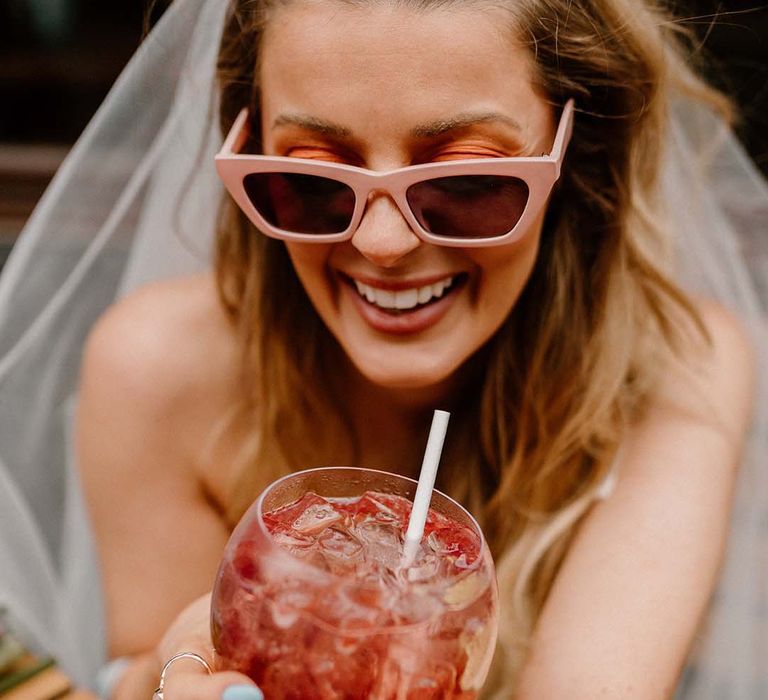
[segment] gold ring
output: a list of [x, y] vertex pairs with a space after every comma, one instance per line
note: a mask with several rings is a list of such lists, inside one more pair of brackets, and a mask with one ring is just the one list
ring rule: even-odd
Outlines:
[[171, 657], [164, 665], [161, 671], [158, 688], [153, 692], [152, 700], [164, 700], [164, 689], [166, 673], [173, 663], [181, 659], [186, 658], [193, 660], [202, 665], [209, 675], [213, 673], [212, 669], [206, 660], [199, 654], [192, 652], [179, 652]]

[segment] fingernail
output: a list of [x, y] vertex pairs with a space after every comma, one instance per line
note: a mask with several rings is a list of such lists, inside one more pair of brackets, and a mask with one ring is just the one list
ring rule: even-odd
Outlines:
[[251, 685], [243, 684], [241, 685], [232, 685], [227, 687], [222, 694], [221, 700], [265, 700], [262, 692], [257, 686]]

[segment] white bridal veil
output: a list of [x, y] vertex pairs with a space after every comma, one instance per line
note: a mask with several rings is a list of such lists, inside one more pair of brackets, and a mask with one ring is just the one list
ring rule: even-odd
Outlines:
[[8, 608], [11, 624], [27, 641], [53, 655], [77, 680], [89, 684], [104, 659], [104, 626], [96, 564], [72, 458], [71, 417], [83, 343], [93, 322], [110, 303], [143, 282], [205, 268], [221, 189], [212, 164], [218, 141], [213, 88], [216, 55], [226, 7], [226, 0], [179, 0], [169, 9], [137, 53], [59, 171], [28, 222], [0, 277], [0, 605]]
[[[213, 157], [219, 145], [214, 84], [215, 61], [227, 0], [176, 0], [137, 53], [62, 166], [27, 225], [0, 278], [0, 606], [8, 607], [13, 626], [34, 646], [53, 655], [78, 680], [89, 685], [104, 659], [104, 625], [95, 557], [71, 455], [71, 417], [83, 343], [93, 322], [110, 303], [143, 282], [204, 268], [208, 264], [215, 216], [222, 190], [214, 172]], [[680, 277], [686, 287], [722, 301], [749, 323], [766, 368], [768, 271], [768, 187], [728, 130], [703, 109], [686, 104], [674, 118], [664, 182], [679, 233]], [[764, 369], [755, 420], [741, 472], [727, 559], [711, 613], [678, 696], [698, 700], [755, 700], [768, 694], [768, 385]]]

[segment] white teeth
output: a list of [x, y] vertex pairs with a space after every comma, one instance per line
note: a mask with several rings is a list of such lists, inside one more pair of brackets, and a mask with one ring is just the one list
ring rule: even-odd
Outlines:
[[374, 296], [374, 303], [385, 308], [396, 308], [396, 295], [394, 291], [380, 290], [376, 289]]
[[415, 307], [418, 303], [418, 289], [412, 289], [408, 290], [395, 292], [395, 308], [402, 310]]
[[423, 304], [427, 302], [433, 297], [431, 285], [420, 288], [418, 291], [418, 303]]
[[446, 289], [450, 287], [455, 277], [448, 277], [435, 283], [418, 288], [413, 288], [394, 292], [373, 287], [356, 280], [354, 282], [358, 293], [369, 302], [382, 308], [389, 309], [406, 310], [414, 308], [420, 304], [424, 304], [435, 298], [440, 298]]

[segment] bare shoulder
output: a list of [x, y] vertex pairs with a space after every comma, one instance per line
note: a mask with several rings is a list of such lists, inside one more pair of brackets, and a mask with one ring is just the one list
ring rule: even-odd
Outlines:
[[665, 369], [654, 403], [659, 411], [670, 410], [707, 425], [737, 444], [741, 442], [751, 414], [756, 369], [754, 349], [746, 323], [731, 311], [718, 303], [707, 299], [695, 299], [695, 306], [708, 335], [708, 343], [694, 343]]
[[202, 383], [224, 381], [231, 372], [235, 346], [232, 328], [218, 301], [213, 281], [208, 274], [165, 281], [142, 287], [107, 309], [95, 326], [87, 342], [84, 365], [85, 380], [89, 373], [97, 376], [99, 381], [116, 382], [135, 399], [145, 396], [154, 400], [161, 398], [170, 400]]
[[727, 308], [713, 301], [701, 299], [696, 302], [696, 307], [710, 336], [712, 349], [710, 367], [715, 376], [725, 373], [735, 380], [746, 380], [753, 377], [755, 360], [752, 341], [744, 321]]
[[706, 333], [706, 339], [693, 339], [661, 368], [656, 387], [649, 398], [647, 408], [630, 427], [623, 446], [619, 481], [636, 488], [638, 480], [666, 490], [684, 474], [697, 478], [708, 472], [711, 491], [727, 492], [734, 483], [752, 416], [756, 370], [754, 349], [746, 323], [726, 307], [709, 300], [695, 299], [695, 307]]
[[[138, 433], [160, 432], [173, 436], [173, 448], [181, 449], [200, 432], [197, 428], [211, 422], [213, 415], [221, 413], [232, 399], [236, 385], [237, 353], [233, 330], [218, 300], [213, 279], [208, 275], [170, 280], [152, 284], [137, 290], [108, 309], [96, 324], [87, 342], [80, 377], [80, 403], [89, 414], [110, 414], [121, 430], [133, 425]], [[199, 446], [187, 445], [193, 451]]]
[[172, 279], [143, 286], [109, 307], [96, 324], [89, 340], [88, 349], [96, 348], [127, 361], [133, 360], [143, 365], [162, 359], [188, 360], [197, 357], [210, 357], [211, 352], [227, 352], [233, 342], [232, 329], [219, 302], [212, 277], [208, 274]]

